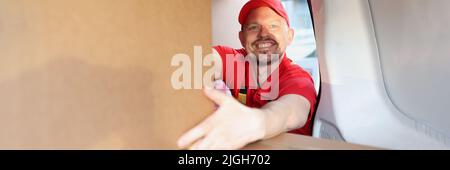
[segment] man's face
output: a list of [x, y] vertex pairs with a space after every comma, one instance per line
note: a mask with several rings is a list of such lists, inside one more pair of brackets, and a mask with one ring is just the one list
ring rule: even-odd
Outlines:
[[279, 15], [269, 7], [261, 7], [254, 10], [248, 15], [247, 20], [242, 29], [239, 35], [242, 44], [248, 53], [256, 55], [260, 65], [269, 65], [281, 59], [285, 52], [286, 48], [292, 41], [294, 33], [288, 26], [285, 19]]

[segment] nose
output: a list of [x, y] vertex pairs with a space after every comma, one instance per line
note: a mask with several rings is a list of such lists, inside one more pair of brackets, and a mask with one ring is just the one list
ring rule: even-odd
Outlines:
[[259, 32], [258, 36], [261, 38], [262, 37], [266, 37], [270, 34], [269, 30], [266, 26], [262, 26]]

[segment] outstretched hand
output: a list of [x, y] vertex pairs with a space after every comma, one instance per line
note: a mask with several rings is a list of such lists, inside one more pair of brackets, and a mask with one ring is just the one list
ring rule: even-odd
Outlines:
[[225, 93], [215, 89], [205, 89], [204, 92], [206, 96], [218, 105], [218, 109], [211, 115], [195, 127], [180, 137], [178, 141], [178, 146], [181, 148], [185, 148], [202, 150], [215, 149], [239, 149], [249, 143], [262, 139], [264, 136], [265, 121], [264, 116], [261, 110], [250, 108], [240, 103], [231, 96], [225, 94]]

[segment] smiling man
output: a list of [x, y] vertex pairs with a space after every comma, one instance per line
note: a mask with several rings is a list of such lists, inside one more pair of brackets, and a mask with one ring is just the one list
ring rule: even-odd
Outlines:
[[[288, 16], [279, 0], [250, 0], [241, 10], [238, 20], [242, 27], [239, 36], [243, 49], [234, 49], [223, 46], [215, 46], [214, 51], [223, 63], [222, 74], [216, 78], [224, 81], [231, 90], [232, 97], [216, 89], [205, 89], [205, 94], [219, 106], [213, 114], [198, 125], [184, 134], [178, 141], [179, 148], [204, 149], [238, 149], [252, 142], [273, 137], [284, 132], [290, 132], [305, 135], [311, 135], [311, 121], [313, 116], [316, 97], [313, 81], [309, 74], [289, 59], [286, 53], [286, 47], [291, 44], [294, 36], [294, 30], [290, 28]], [[236, 65], [241, 65], [245, 68], [240, 70]]]

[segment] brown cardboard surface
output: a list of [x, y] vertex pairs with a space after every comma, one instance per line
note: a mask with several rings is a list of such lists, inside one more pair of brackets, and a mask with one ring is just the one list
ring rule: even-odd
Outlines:
[[260, 141], [249, 145], [243, 148], [245, 150], [374, 150], [379, 148], [342, 142], [324, 139], [314, 138], [314, 137], [285, 133], [268, 140]]
[[[175, 149], [177, 138], [186, 130], [208, 115], [213, 109], [212, 103], [198, 90], [174, 90], [170, 83], [171, 74], [177, 68], [170, 65], [171, 57], [178, 53], [186, 53], [193, 58], [194, 44], [209, 49], [211, 33], [210, 29], [210, 0], [204, 0], [33, 0], [0, 0], [0, 148], [7, 149]], [[204, 50], [203, 56], [211, 51]]]

